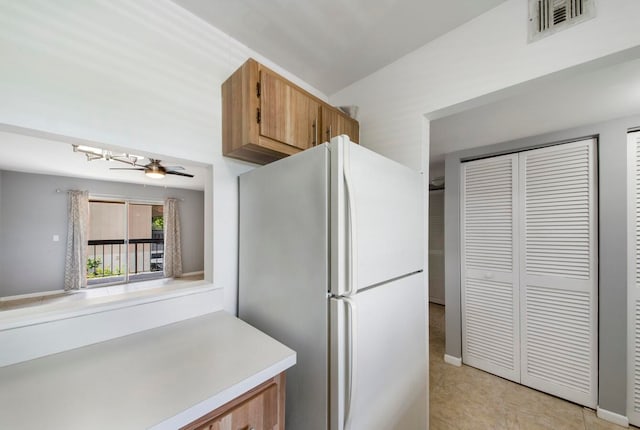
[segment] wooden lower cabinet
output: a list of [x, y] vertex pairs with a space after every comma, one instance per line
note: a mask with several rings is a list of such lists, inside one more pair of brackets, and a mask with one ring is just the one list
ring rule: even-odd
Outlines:
[[185, 426], [180, 430], [284, 430], [285, 394], [285, 373], [280, 374], [239, 397]]

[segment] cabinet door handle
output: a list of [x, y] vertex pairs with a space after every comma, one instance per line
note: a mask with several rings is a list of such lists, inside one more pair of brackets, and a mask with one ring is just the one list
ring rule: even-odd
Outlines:
[[[317, 144], [318, 137], [317, 136], [317, 119], [314, 119], [313, 124], [312, 122], [313, 133], [313, 137], [312, 146], [316, 146]], [[251, 430], [250, 428], [249, 430]]]
[[331, 126], [328, 126], [326, 130], [327, 142], [330, 142], [331, 138]]

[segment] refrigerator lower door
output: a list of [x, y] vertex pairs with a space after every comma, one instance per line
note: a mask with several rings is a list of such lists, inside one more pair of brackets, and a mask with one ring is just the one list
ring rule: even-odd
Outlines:
[[331, 350], [330, 373], [330, 430], [423, 430], [427, 428], [428, 417], [427, 390], [427, 346], [426, 297], [422, 273], [416, 273], [360, 292], [351, 298], [331, 298], [330, 311], [330, 345]]

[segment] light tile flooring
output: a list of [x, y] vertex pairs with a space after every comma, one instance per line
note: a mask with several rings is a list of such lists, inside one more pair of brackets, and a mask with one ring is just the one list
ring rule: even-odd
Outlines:
[[468, 366], [457, 367], [444, 363], [444, 306], [434, 304], [430, 305], [430, 430], [461, 430], [465, 429], [484, 430], [619, 430], [624, 428], [597, 418], [594, 411], [506, 380]]

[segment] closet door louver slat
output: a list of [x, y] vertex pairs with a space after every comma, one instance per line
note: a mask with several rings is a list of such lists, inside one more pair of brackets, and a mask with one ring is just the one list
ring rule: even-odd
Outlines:
[[629, 184], [629, 196], [628, 200], [629, 210], [628, 223], [629, 269], [628, 302], [628, 362], [627, 413], [630, 424], [640, 425], [640, 131], [628, 134]]
[[[519, 164], [520, 264], [521, 364], [521, 383], [590, 407], [596, 407], [597, 355], [597, 295], [595, 161], [595, 140], [589, 139], [520, 153]], [[544, 199], [544, 190], [551, 190], [550, 198]]]
[[517, 206], [516, 183], [517, 155], [507, 155], [488, 159], [465, 163], [462, 170], [462, 299], [463, 361], [467, 364], [515, 381], [519, 380], [520, 371], [518, 306], [517, 277], [518, 254], [515, 240], [517, 229], [517, 220], [513, 217]]

